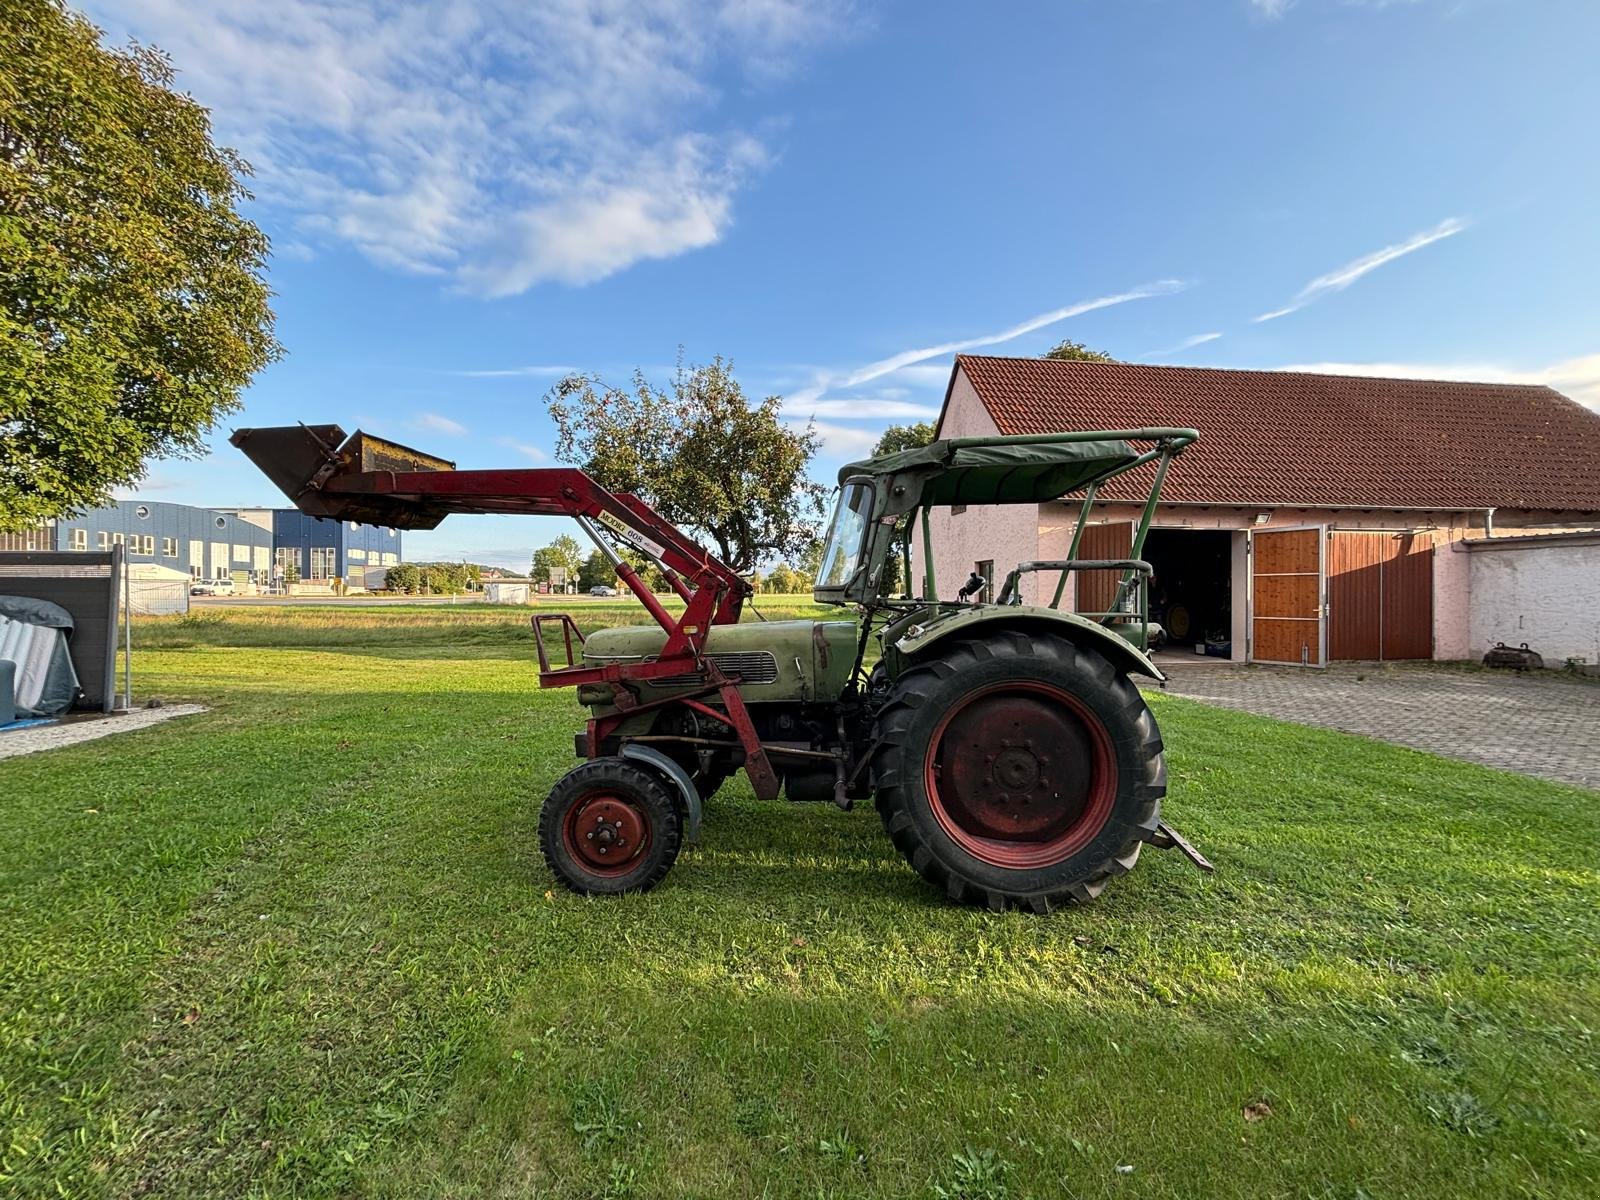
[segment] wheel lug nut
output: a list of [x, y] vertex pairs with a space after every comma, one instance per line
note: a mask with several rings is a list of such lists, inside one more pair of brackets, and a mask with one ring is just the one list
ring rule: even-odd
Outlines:
[[594, 836], [594, 832], [589, 832], [586, 836], [587, 838], [592, 840]]

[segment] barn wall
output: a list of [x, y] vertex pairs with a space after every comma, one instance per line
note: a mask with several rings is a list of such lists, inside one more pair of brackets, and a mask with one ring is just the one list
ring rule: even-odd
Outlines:
[[1514, 646], [1526, 642], [1543, 656], [1547, 666], [1559, 667], [1568, 659], [1579, 659], [1590, 664], [1600, 663], [1600, 534], [1582, 538], [1562, 537], [1541, 545], [1538, 540], [1474, 540], [1450, 556], [1467, 561], [1470, 580], [1470, 655], [1478, 657], [1499, 641]]
[[[1020, 562], [1040, 558], [1039, 505], [971, 505], [958, 514], [948, 507], [931, 510], [936, 584], [941, 598], [952, 599], [978, 561], [994, 560], [996, 590], [1006, 574]], [[998, 435], [998, 428], [962, 372], [957, 374], [939, 432], [941, 438]], [[919, 595], [923, 568], [921, 523], [913, 539], [914, 592]], [[1036, 573], [1024, 577], [1022, 598], [1025, 604], [1038, 603], [1040, 583]]]

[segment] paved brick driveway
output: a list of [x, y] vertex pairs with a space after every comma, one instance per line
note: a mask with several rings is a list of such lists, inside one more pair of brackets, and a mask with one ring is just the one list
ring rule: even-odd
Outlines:
[[1534, 676], [1405, 665], [1361, 668], [1337, 666], [1323, 670], [1259, 667], [1224, 668], [1182, 667], [1169, 670], [1168, 692], [1269, 717], [1361, 734], [1445, 756], [1600, 790], [1600, 686]]

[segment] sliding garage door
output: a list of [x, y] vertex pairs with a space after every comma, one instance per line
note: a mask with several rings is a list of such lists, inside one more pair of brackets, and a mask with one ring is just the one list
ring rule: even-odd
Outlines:
[[1252, 531], [1250, 541], [1250, 660], [1320, 667], [1326, 661], [1323, 599], [1325, 526]]
[[1429, 533], [1336, 530], [1327, 534], [1328, 654], [1332, 660], [1393, 660], [1428, 659], [1432, 657], [1433, 569], [1434, 541]]

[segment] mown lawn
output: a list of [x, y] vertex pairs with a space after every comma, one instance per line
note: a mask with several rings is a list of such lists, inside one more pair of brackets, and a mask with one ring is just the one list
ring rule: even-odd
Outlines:
[[1151, 854], [1096, 905], [1043, 918], [948, 907], [895, 857], [872, 812], [759, 804], [737, 783], [711, 803], [704, 839], [654, 894], [592, 902], [553, 890], [534, 838], [538, 801], [568, 764], [579, 715], [570, 693], [537, 691], [523, 622], [490, 611], [468, 626], [413, 612], [309, 617], [298, 648], [281, 621], [233, 613], [142, 628], [136, 678], [145, 694], [206, 701], [213, 711], [143, 732], [0, 765], [0, 1194], [120, 1196], [550, 1196], [1307, 1197], [1572, 1196], [1600, 1194], [1600, 839], [1594, 794], [1164, 697], [1155, 699], [1171, 753], [1170, 818], [1220, 865], [1206, 878], [1172, 855]]

